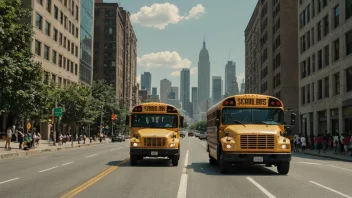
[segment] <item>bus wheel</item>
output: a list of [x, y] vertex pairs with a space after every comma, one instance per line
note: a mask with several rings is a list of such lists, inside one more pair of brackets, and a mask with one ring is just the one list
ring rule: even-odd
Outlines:
[[277, 170], [280, 175], [287, 175], [289, 171], [290, 167], [290, 162], [282, 162], [278, 164], [277, 165]]
[[214, 158], [209, 154], [209, 164], [212, 165], [216, 165], [217, 163], [216, 159]]
[[136, 166], [137, 164], [137, 156], [133, 155], [130, 155], [130, 165], [132, 166]]
[[174, 166], [178, 166], [178, 161], [179, 163], [178, 156], [179, 155], [175, 155], [171, 157], [173, 167]]
[[222, 153], [220, 155], [219, 165], [220, 167], [220, 172], [223, 174], [227, 174], [229, 169], [229, 164], [225, 161], [224, 161]]

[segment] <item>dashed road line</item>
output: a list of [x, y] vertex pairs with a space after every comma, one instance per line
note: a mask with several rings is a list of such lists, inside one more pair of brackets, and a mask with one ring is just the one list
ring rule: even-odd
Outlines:
[[98, 154], [95, 154], [91, 155], [85, 157], [88, 158], [89, 158], [97, 155]]
[[252, 183], [258, 188], [266, 195], [268, 196], [266, 197], [273, 198], [277, 198], [273, 195], [258, 183], [253, 179], [250, 177], [246, 177], [246, 179], [250, 181]]
[[74, 163], [75, 162], [69, 162], [67, 163], [61, 165], [64, 166]]
[[309, 181], [312, 183], [316, 185], [331, 191], [332, 192], [333, 192], [347, 198], [352, 198], [352, 197], [349, 196], [333, 189], [325, 186], [321, 184], [317, 183], [313, 181]]
[[41, 171], [37, 171], [40, 173], [44, 172], [57, 168], [59, 166], [54, 166], [56, 167], [52, 167]]
[[17, 178], [15, 178], [4, 181], [0, 182], [0, 184], [6, 183], [9, 182], [20, 179], [19, 177]]
[[349, 169], [336, 166], [332, 165], [326, 165], [326, 166], [340, 169], [350, 171], [352, 171], [352, 169]]
[[177, 195], [177, 198], [186, 198], [187, 194], [187, 187], [188, 177], [187, 170], [189, 154], [189, 150], [187, 150], [185, 158], [185, 164], [184, 162], [183, 172], [181, 176], [180, 183]]
[[303, 164], [316, 165], [321, 165], [323, 164], [309, 162], [294, 162], [297, 163]]

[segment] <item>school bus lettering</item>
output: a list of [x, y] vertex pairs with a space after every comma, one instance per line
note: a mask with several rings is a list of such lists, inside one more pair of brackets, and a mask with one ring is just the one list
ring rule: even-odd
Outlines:
[[[230, 169], [232, 164], [243, 163], [272, 165], [276, 165], [279, 174], [287, 174], [289, 170], [291, 158], [291, 149], [290, 140], [283, 136], [284, 126], [284, 110], [282, 102], [278, 99], [267, 95], [255, 94], [241, 94], [228, 97], [216, 104], [207, 111], [207, 130], [208, 134], [207, 141], [207, 147], [206, 149], [209, 154], [209, 164], [220, 164], [220, 171], [224, 174]], [[236, 101], [235, 105], [233, 101]]]
[[166, 107], [164, 106], [144, 106], [144, 111], [161, 111], [161, 112], [166, 110]]

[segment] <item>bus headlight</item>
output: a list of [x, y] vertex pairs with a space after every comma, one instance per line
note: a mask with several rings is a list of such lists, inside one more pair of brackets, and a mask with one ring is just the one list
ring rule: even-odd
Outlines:
[[229, 143], [228, 145], [227, 143], [226, 148], [230, 149], [232, 147]]
[[170, 147], [174, 147], [175, 145], [176, 144], [172, 143], [171, 142]]
[[135, 147], [139, 145], [136, 143], [131, 144]]
[[287, 145], [281, 145], [282, 149], [286, 149], [287, 147]]

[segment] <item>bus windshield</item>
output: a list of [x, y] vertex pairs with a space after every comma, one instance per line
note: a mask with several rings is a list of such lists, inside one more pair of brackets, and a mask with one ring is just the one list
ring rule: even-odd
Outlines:
[[177, 128], [178, 126], [178, 117], [177, 115], [157, 114], [133, 114], [132, 117], [131, 126], [133, 127], [152, 128]]
[[222, 123], [225, 124], [255, 124], [276, 125], [282, 125], [284, 121], [284, 114], [282, 109], [278, 108], [228, 108], [222, 110]]

